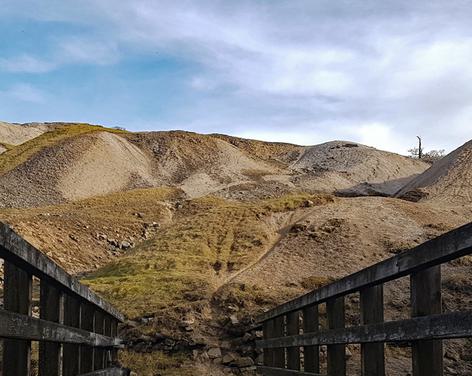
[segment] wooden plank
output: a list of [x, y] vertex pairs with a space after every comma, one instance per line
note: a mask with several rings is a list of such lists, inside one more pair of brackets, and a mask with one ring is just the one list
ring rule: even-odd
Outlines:
[[[286, 349], [287, 355], [287, 368], [293, 370], [300, 370], [300, 347], [291, 347]], [[300, 312], [296, 311], [297, 312], [292, 312], [287, 315], [287, 335], [298, 335], [299, 333], [300, 326], [299, 322], [300, 318]]]
[[[60, 323], [62, 318], [62, 296], [61, 292], [46, 281], [40, 281], [40, 318], [47, 321]], [[39, 343], [39, 376], [59, 376], [61, 368], [61, 344], [56, 342], [45, 342], [43, 341]]]
[[[75, 344], [63, 344], [63, 376], [77, 376], [80, 372], [80, 356], [79, 345]], [[64, 301], [64, 325], [76, 328], [80, 328], [80, 303], [77, 298], [69, 294], [65, 294]]]
[[321, 331], [315, 335], [310, 334], [306, 334], [275, 339], [261, 340], [256, 342], [257, 348], [265, 348], [342, 344], [370, 343], [383, 342], [400, 342], [413, 341], [425, 339], [443, 339], [466, 338], [472, 337], [472, 311], [464, 311], [437, 315], [433, 315], [397, 321], [389, 321], [382, 323], [366, 325], [326, 331]]
[[[81, 329], [91, 332], [94, 332], [94, 328], [95, 308], [90, 304], [86, 302], [81, 302]], [[85, 373], [94, 371], [94, 348], [83, 344], [80, 348], [80, 366], [81, 372]]]
[[[360, 299], [361, 323], [365, 325], [382, 322], [384, 321], [383, 292], [383, 284], [360, 290]], [[361, 367], [363, 376], [385, 376], [385, 364], [384, 343], [367, 343], [361, 345]]]
[[122, 368], [120, 368], [114, 367], [116, 368], [111, 368], [100, 370], [85, 374], [79, 375], [82, 376], [128, 376], [130, 375], [130, 371], [126, 369]]
[[[346, 367], [345, 344], [327, 345], [327, 373], [331, 376], [346, 376]], [[329, 329], [337, 329], [345, 327], [345, 310], [344, 297], [340, 297], [338, 298], [328, 300], [326, 304], [328, 323]]]
[[[441, 266], [438, 265], [411, 275], [411, 295], [412, 317], [419, 317], [434, 314], [438, 314], [442, 312], [441, 288]], [[420, 341], [415, 341], [412, 346], [413, 376], [443, 376], [443, 348], [441, 340], [422, 340]]]
[[[118, 322], [116, 319], [112, 318], [111, 321], [111, 333], [112, 337], [117, 337], [118, 335]], [[116, 349], [112, 349], [111, 352], [111, 363], [114, 365], [118, 364], [118, 350]]]
[[[273, 351], [274, 363], [274, 367], [285, 368], [285, 350], [284, 346], [279, 348], [275, 348]], [[284, 317], [278, 317], [273, 320], [274, 322], [274, 328], [273, 332], [275, 337], [278, 338], [283, 337], [285, 334], [285, 328]]]
[[[100, 370], [105, 368], [105, 350], [103, 349], [95, 349], [94, 352], [94, 369], [96, 370]], [[100, 334], [104, 334], [104, 314], [98, 311], [95, 314], [95, 328], [94, 332]]]
[[418, 246], [410, 251], [405, 252], [343, 278], [338, 281], [311, 292], [279, 306], [261, 315], [258, 320], [260, 322], [298, 310], [310, 305], [322, 303], [329, 299], [348, 294], [364, 288], [379, 284], [408, 275], [414, 272], [458, 258], [468, 254], [472, 253], [472, 223], [466, 225]]
[[286, 369], [275, 368], [263, 366], [258, 366], [257, 368], [258, 372], [264, 375], [269, 376], [325, 376], [327, 375], [322, 375], [318, 373], [306, 372], [299, 371]]
[[112, 338], [59, 324], [0, 309], [0, 338], [7, 338], [21, 340], [44, 341], [49, 341], [63, 343], [81, 344], [98, 347], [109, 347], [122, 348], [122, 341], [117, 338]]
[[[10, 314], [15, 316], [15, 313], [22, 314], [26, 317], [31, 315], [32, 305], [32, 276], [9, 262], [4, 262], [4, 308], [9, 311], [14, 312]], [[3, 343], [3, 376], [29, 376], [31, 371], [31, 343], [30, 338], [26, 338], [18, 339], [5, 339]], [[0, 326], [5, 324], [1, 319]]]
[[[303, 308], [303, 333], [315, 333], [319, 332], [319, 313], [318, 306], [311, 306]], [[319, 346], [304, 346], [304, 371], [314, 373], [316, 374], [320, 372], [319, 351]]]
[[[263, 331], [264, 339], [266, 339], [275, 338], [274, 331], [274, 320], [270, 320], [263, 323]], [[263, 356], [263, 362], [264, 366], [266, 366], [270, 367], [274, 366], [274, 356], [273, 349], [264, 349]]]
[[[110, 315], [105, 314], [104, 321], [104, 335], [110, 337], [112, 334], [112, 319]], [[106, 349], [105, 352], [104, 368], [108, 368], [113, 366], [112, 361], [111, 349]]]
[[0, 222], [0, 257], [15, 264], [21, 268], [36, 276], [42, 280], [47, 279], [52, 284], [58, 284], [57, 287], [66, 291], [71, 291], [82, 298], [99, 307], [106, 312], [113, 316], [121, 322], [124, 322], [124, 316], [114, 307], [109, 303], [101, 298], [87, 287], [79, 282], [78, 280], [67, 273], [54, 262], [17, 234], [6, 224]]

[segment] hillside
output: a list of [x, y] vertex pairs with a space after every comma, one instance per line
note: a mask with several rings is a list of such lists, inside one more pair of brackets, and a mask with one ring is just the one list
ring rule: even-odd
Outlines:
[[404, 186], [395, 196], [415, 201], [424, 200], [432, 200], [456, 204], [472, 204], [472, 140], [465, 144], [434, 164], [431, 168]]
[[16, 146], [39, 136], [48, 130], [48, 126], [44, 124], [25, 124], [21, 125], [2, 122], [0, 121], [0, 144], [12, 145]]
[[[260, 333], [249, 330], [255, 315], [277, 304], [400, 252], [470, 221], [472, 217], [472, 205], [467, 205], [470, 173], [470, 142], [426, 171], [427, 165], [418, 161], [351, 142], [337, 141], [308, 147], [243, 139], [222, 135], [203, 135], [182, 131], [135, 133], [89, 125], [56, 123], [47, 125], [47, 131], [16, 146], [10, 144], [0, 158], [0, 218], [53, 259], [123, 311], [129, 319], [120, 334], [128, 340], [128, 348], [120, 354], [121, 361], [142, 376], [193, 376], [254, 375], [252, 364], [261, 356], [254, 348], [254, 341]], [[472, 302], [471, 256], [443, 267], [445, 310], [467, 309]], [[471, 374], [472, 340], [446, 342], [446, 375]], [[407, 279], [386, 285], [386, 318], [393, 319], [409, 316]], [[399, 376], [412, 372], [407, 347], [388, 346], [388, 375]], [[429, 192], [419, 203], [390, 196], [396, 191], [409, 192], [413, 189]], [[353, 295], [347, 301], [349, 323], [355, 325], [358, 319], [358, 297]], [[358, 374], [359, 346], [350, 346], [349, 374]]]
[[[63, 203], [85, 198], [133, 189], [172, 186], [183, 190], [190, 199], [212, 194], [225, 198], [241, 200], [260, 199], [275, 197], [295, 191], [334, 193], [353, 196], [364, 195], [388, 195], [394, 193], [403, 184], [424, 171], [428, 165], [418, 161], [353, 143], [337, 142], [309, 147], [249, 140], [219, 135], [201, 135], [182, 131], [163, 132], [133, 133], [82, 124], [48, 124], [48, 131], [15, 147], [11, 147], [0, 156], [0, 207], [33, 207]], [[27, 126], [11, 126], [22, 129]]]

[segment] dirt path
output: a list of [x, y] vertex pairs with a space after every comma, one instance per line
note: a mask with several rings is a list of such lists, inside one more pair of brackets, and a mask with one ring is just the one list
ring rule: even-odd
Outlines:
[[266, 251], [261, 253], [258, 258], [243, 268], [234, 273], [223, 280], [216, 291], [217, 292], [224, 286], [234, 281], [238, 277], [260, 263], [273, 253], [281, 242], [287, 235], [290, 231], [293, 225], [299, 222], [303, 221], [311, 215], [317, 208], [313, 208], [308, 210], [296, 210], [291, 213], [284, 222], [284, 225], [277, 231], [278, 235], [273, 239], [273, 241]]

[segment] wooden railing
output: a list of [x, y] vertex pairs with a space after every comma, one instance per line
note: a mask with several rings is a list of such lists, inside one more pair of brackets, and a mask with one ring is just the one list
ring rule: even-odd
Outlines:
[[[124, 316], [109, 304], [68, 274], [50, 259], [36, 249], [4, 224], [0, 223], [0, 258], [4, 260], [3, 309], [0, 309], [0, 338], [3, 338], [3, 376], [31, 376], [31, 341], [39, 341], [39, 376], [111, 375], [128, 375], [129, 371], [125, 370], [118, 366], [117, 357], [117, 349], [121, 347], [121, 341], [117, 337], [118, 323], [123, 321]], [[33, 276], [40, 280], [39, 318], [32, 315], [32, 286]]]
[[[443, 376], [443, 358], [442, 339], [472, 337], [472, 311], [441, 314], [441, 264], [472, 253], [472, 227], [471, 223], [405, 252], [355, 273], [275, 308], [262, 315], [259, 321], [263, 324], [264, 339], [256, 344], [264, 353], [264, 364], [257, 368], [265, 375], [279, 376], [290, 375], [316, 375], [320, 373], [320, 346], [327, 345], [327, 375], [332, 376], [344, 376], [346, 372], [346, 362], [345, 349], [347, 344], [361, 344], [361, 363], [362, 375], [375, 376], [385, 376], [385, 365], [384, 342], [412, 342], [413, 376]], [[411, 319], [384, 322], [383, 283], [410, 275]], [[360, 292], [360, 326], [345, 327], [345, 295]], [[319, 306], [325, 302], [328, 328], [323, 330], [319, 329]]]

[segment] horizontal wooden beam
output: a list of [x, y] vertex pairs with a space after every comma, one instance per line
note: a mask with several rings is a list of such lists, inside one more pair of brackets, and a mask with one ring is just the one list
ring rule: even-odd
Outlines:
[[110, 315], [123, 322], [125, 317], [114, 307], [66, 272], [52, 260], [42, 253], [16, 233], [6, 224], [0, 222], [0, 257], [16, 265], [20, 268], [36, 276], [41, 279], [47, 279], [49, 283], [55, 285], [65, 292], [72, 292], [84, 299], [95, 305]]
[[119, 339], [105, 336], [79, 329], [48, 321], [43, 320], [20, 314], [0, 309], [0, 338], [5, 338], [38, 341], [45, 341], [74, 344], [81, 344], [96, 347], [121, 347], [123, 342]]
[[372, 324], [368, 325], [351, 327], [343, 329], [334, 329], [320, 332], [313, 334], [306, 334], [256, 341], [257, 348], [277, 348], [301, 346], [344, 344], [370, 343], [383, 342], [397, 342], [421, 340], [463, 338], [472, 337], [472, 311], [460, 312], [417, 317], [410, 319]]
[[122, 368], [118, 368], [114, 367], [116, 368], [111, 368], [100, 370], [85, 374], [79, 375], [82, 376], [129, 376], [130, 372], [129, 370]]
[[405, 252], [350, 275], [279, 306], [261, 315], [257, 321], [262, 322], [303, 308], [310, 305], [322, 303], [329, 299], [355, 292], [363, 288], [369, 287], [390, 281], [407, 275], [466, 255], [472, 253], [472, 222], [418, 246], [409, 251]]
[[129, 376], [130, 372], [129, 370], [121, 368], [110, 368], [106, 369], [100, 370], [85, 374], [79, 375], [82, 376]]
[[320, 374], [293, 370], [277, 368], [262, 366], [257, 366], [258, 371], [264, 375], [267, 376], [324, 376]]

